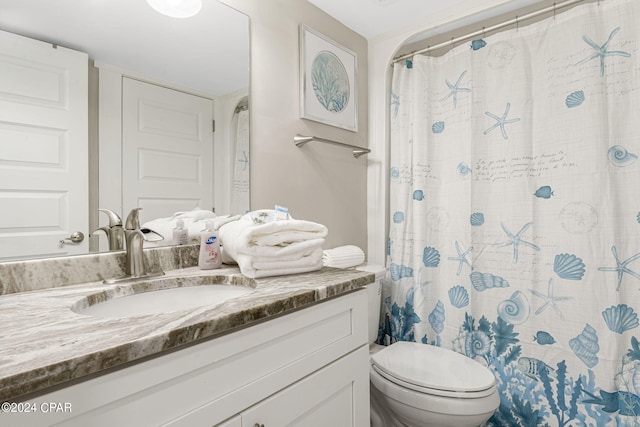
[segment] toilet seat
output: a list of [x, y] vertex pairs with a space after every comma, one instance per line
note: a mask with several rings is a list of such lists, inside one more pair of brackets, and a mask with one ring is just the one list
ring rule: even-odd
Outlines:
[[417, 386], [413, 384], [406, 382], [387, 374], [372, 364], [372, 369], [379, 375], [386, 380], [398, 386], [408, 390], [412, 390], [421, 394], [425, 394], [430, 395], [447, 398], [468, 399], [478, 399], [489, 396], [497, 391], [494, 384], [485, 390], [474, 392], [457, 392], [449, 391]]
[[[485, 397], [474, 399], [467, 399], [455, 397], [447, 397], [415, 391], [396, 384], [383, 377], [372, 367], [370, 371], [371, 391], [374, 394], [378, 393], [386, 408], [390, 408], [395, 417], [404, 412], [414, 413], [418, 418], [425, 417], [429, 418], [443, 416], [447, 417], [452, 416], [457, 420], [453, 424], [443, 422], [435, 425], [460, 426], [476, 426], [482, 424], [499, 407], [500, 399], [497, 388], [493, 387], [493, 393]], [[468, 417], [475, 418], [483, 414], [487, 416], [484, 420], [468, 423], [459, 422], [459, 417]], [[419, 411], [417, 416], [414, 412]]]
[[385, 379], [399, 386], [421, 393], [444, 397], [452, 397], [464, 399], [484, 398], [496, 392], [495, 378], [490, 370], [474, 360], [453, 351], [434, 346], [410, 342], [397, 342], [371, 356], [372, 369]]

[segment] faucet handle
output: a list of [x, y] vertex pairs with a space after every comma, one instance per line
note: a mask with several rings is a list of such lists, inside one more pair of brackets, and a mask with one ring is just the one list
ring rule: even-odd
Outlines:
[[132, 209], [127, 217], [125, 225], [125, 229], [130, 230], [136, 230], [140, 229], [139, 215], [139, 211], [143, 209], [141, 208], [136, 208]]
[[101, 211], [99, 212], [104, 212], [107, 216], [109, 220], [109, 227], [122, 226], [122, 221], [119, 215], [111, 210], [107, 209], [103, 209], [101, 208], [97, 210]]

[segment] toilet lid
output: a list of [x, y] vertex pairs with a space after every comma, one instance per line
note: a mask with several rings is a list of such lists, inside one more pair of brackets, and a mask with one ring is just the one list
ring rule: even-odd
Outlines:
[[453, 351], [430, 345], [421, 344], [413, 342], [398, 342], [370, 356], [375, 369], [391, 380], [398, 379], [398, 384], [407, 383], [416, 387], [451, 392], [478, 392], [492, 389], [495, 383], [495, 377], [490, 370], [474, 360]]

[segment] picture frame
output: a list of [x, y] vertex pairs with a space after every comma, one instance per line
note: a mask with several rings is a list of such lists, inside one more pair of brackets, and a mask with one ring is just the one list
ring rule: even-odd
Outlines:
[[314, 121], [355, 132], [358, 130], [357, 61], [356, 53], [307, 26], [301, 24], [300, 29], [300, 105], [301, 118]]

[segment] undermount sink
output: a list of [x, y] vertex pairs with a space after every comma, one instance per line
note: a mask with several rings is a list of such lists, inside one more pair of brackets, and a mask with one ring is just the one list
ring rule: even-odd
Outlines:
[[72, 306], [71, 310], [76, 313], [95, 317], [114, 318], [159, 314], [216, 305], [233, 298], [248, 294], [254, 290], [255, 282], [243, 278], [223, 276], [202, 275], [184, 277], [166, 278], [128, 284], [123, 284], [111, 289], [87, 296]]

